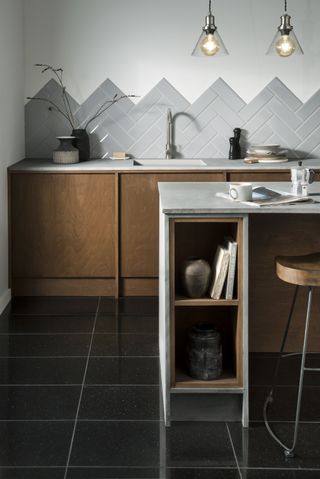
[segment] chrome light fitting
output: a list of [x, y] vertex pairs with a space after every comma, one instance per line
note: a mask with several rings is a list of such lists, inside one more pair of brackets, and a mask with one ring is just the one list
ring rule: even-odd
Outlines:
[[297, 38], [293, 30], [293, 27], [290, 22], [291, 17], [287, 12], [287, 0], [285, 0], [285, 8], [284, 13], [281, 17], [281, 23], [277, 30], [276, 34], [267, 52], [267, 55], [277, 54], [281, 57], [288, 57], [294, 54], [303, 54], [303, 51]]
[[209, 0], [209, 10], [208, 14], [205, 19], [205, 25], [198, 41], [192, 53], [192, 56], [203, 57], [212, 57], [218, 54], [221, 55], [227, 55], [229, 54], [217, 30], [215, 23], [215, 18], [212, 13], [212, 2], [213, 1]]

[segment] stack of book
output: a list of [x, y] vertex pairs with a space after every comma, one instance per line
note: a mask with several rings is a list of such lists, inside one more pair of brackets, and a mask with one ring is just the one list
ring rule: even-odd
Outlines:
[[218, 245], [215, 255], [212, 267], [212, 282], [209, 291], [210, 296], [215, 300], [223, 298], [229, 300], [233, 299], [233, 294], [235, 279], [237, 251], [237, 243], [230, 237], [225, 237], [223, 245]]

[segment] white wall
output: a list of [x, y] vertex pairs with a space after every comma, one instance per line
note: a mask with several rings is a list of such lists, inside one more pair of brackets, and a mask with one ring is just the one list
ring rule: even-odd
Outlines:
[[220, 76], [248, 102], [274, 77], [278, 76], [304, 102], [319, 88], [320, 62], [320, 0], [289, 0], [289, 9], [297, 35], [305, 51], [305, 56], [283, 59], [264, 56], [279, 23], [279, 18], [283, 11], [283, 0], [213, 0], [213, 8], [219, 30], [230, 52], [230, 56], [212, 59], [192, 58], [190, 53], [200, 33], [208, 7], [208, 0], [25, 0], [26, 10], [26, 94], [31, 95], [36, 93], [46, 80], [33, 68], [33, 64], [39, 62], [63, 66], [70, 92], [79, 102], [84, 101], [95, 88], [108, 77], [127, 93], [145, 95], [162, 77], [166, 77], [189, 101], [193, 101], [216, 79]]
[[8, 283], [8, 234], [7, 211], [7, 166], [24, 158], [24, 113], [23, 106], [24, 74], [23, 33], [23, 0], [0, 0], [0, 62], [1, 66], [0, 81], [0, 190], [1, 197], [0, 202], [0, 312], [9, 298]]

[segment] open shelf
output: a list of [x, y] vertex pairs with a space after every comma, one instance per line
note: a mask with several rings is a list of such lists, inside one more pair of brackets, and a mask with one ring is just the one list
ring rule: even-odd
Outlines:
[[[191, 220], [185, 219], [174, 221], [174, 272], [174, 286], [176, 301], [175, 306], [187, 305], [191, 306], [202, 305], [209, 305], [220, 304], [213, 301], [207, 292], [207, 297], [197, 299], [197, 300], [186, 297], [183, 286], [183, 281], [182, 274], [184, 261], [190, 258], [200, 258], [208, 262], [210, 266], [212, 265], [218, 246], [224, 244], [225, 238], [230, 237], [237, 242], [239, 248], [241, 237], [239, 229], [239, 221], [234, 218], [218, 218], [213, 220], [211, 219]], [[226, 305], [237, 305], [237, 300], [239, 297], [239, 280], [238, 282], [239, 269], [238, 260], [236, 266], [235, 277], [232, 302], [228, 304], [224, 298], [225, 290], [223, 290], [222, 295], [219, 301], [224, 301]]]
[[[203, 420], [222, 420], [238, 420], [243, 418], [243, 423], [247, 425], [247, 366], [244, 348], [247, 344], [245, 316], [247, 303], [243, 293], [246, 280], [244, 272], [247, 235], [247, 219], [242, 216], [222, 215], [184, 216], [170, 217], [167, 223], [160, 223], [161, 255], [159, 260], [164, 272], [160, 289], [160, 298], [164, 300], [160, 309], [160, 356], [161, 376], [164, 398], [165, 424], [169, 425], [171, 420]], [[188, 271], [188, 279], [185, 273], [191, 258], [205, 260], [212, 267], [219, 245], [226, 245], [230, 237], [237, 243], [234, 284], [232, 299], [225, 299], [227, 288], [229, 294], [231, 284], [229, 279], [229, 288], [224, 283], [220, 299], [212, 299], [209, 294], [209, 287], [205, 295], [199, 298], [188, 298], [188, 290], [192, 295], [192, 289], [187, 281], [192, 274], [197, 275], [199, 270]], [[221, 374], [217, 379], [207, 380], [195, 379], [191, 375], [206, 378], [208, 373], [218, 369]], [[207, 327], [209, 331], [216, 330], [220, 337], [213, 335], [206, 337], [196, 331], [205, 331]], [[200, 288], [199, 294], [203, 293]]]
[[240, 303], [237, 299], [230, 300], [223, 299], [215, 300], [208, 296], [208, 297], [201, 298], [197, 299], [192, 299], [181, 295], [177, 295], [175, 299], [175, 306], [179, 307], [190, 306], [192, 307], [197, 306], [236, 306]]
[[189, 376], [183, 369], [177, 368], [176, 371], [176, 375], [175, 388], [190, 388], [194, 389], [211, 388], [238, 388], [242, 386], [238, 379], [234, 374], [232, 370], [225, 369], [221, 377], [215, 380], [211, 380], [205, 381], [195, 379]]

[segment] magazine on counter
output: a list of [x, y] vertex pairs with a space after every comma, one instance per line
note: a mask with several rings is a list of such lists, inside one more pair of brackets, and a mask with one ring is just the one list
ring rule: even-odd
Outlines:
[[[242, 202], [245, 204], [258, 207], [276, 205], [297, 203], [298, 202], [315, 202], [312, 198], [308, 196], [296, 196], [286, 192], [278, 191], [273, 190], [262, 186], [257, 186], [252, 188], [252, 201]], [[217, 193], [216, 196], [220, 197], [234, 201], [229, 195], [229, 193]]]

